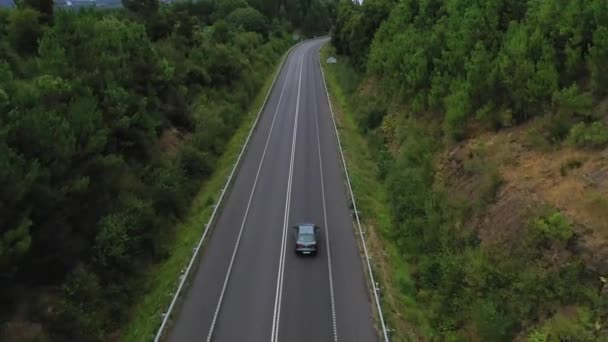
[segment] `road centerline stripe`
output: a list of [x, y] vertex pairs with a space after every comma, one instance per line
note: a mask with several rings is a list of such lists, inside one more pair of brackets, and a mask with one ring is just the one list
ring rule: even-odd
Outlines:
[[282, 99], [283, 95], [290, 73], [293, 62], [290, 62], [281, 91], [279, 98], [270, 128], [263, 152], [257, 171], [244, 215], [243, 219], [235, 245], [227, 272], [221, 292], [206, 341], [209, 342], [212, 340], [214, 330], [225, 293], [239, 245], [240, 241], [248, 215], [259, 177], [265, 158], [267, 150], [270, 140], [276, 119]]
[[301, 58], [298, 85], [298, 90], [296, 102], [295, 118], [293, 130], [292, 146], [291, 151], [289, 172], [287, 189], [286, 192], [286, 202], [282, 235], [281, 246], [277, 279], [277, 284], [275, 296], [275, 302], [273, 316], [273, 324], [272, 329], [271, 342], [275, 342], [278, 341], [279, 326], [282, 295], [286, 244], [286, 237], [287, 227], [289, 223], [289, 216], [293, 175], [293, 171], [296, 141], [297, 137], [297, 131], [301, 90], [302, 70], [303, 70], [304, 58], [306, 51], [304, 51]]

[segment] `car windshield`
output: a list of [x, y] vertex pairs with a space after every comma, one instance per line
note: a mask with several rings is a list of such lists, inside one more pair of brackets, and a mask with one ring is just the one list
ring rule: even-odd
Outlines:
[[314, 234], [308, 233], [300, 233], [299, 236], [298, 240], [302, 242], [313, 242], [314, 240]]

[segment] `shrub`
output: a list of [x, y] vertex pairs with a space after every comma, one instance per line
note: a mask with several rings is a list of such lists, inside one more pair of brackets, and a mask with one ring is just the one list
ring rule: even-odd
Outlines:
[[473, 307], [472, 317], [479, 335], [483, 340], [490, 341], [510, 341], [510, 331], [513, 323], [508, 316], [506, 316], [501, 307], [496, 302], [489, 299], [484, 300], [478, 300]]
[[540, 342], [563, 341], [589, 342], [594, 341], [599, 341], [593, 332], [593, 325], [590, 321], [591, 316], [587, 309], [579, 309], [578, 315], [575, 319], [568, 318], [561, 314], [558, 314], [547, 321], [540, 327], [531, 332], [528, 336], [527, 342]]
[[538, 232], [545, 238], [552, 240], [562, 241], [567, 241], [573, 236], [573, 232], [571, 227], [566, 218], [559, 211], [555, 211], [545, 216], [536, 219], [533, 223], [533, 228]]
[[101, 265], [108, 267], [118, 265], [125, 262], [129, 256], [128, 250], [131, 238], [131, 231], [134, 229], [133, 224], [127, 215], [121, 214], [111, 214], [106, 216], [100, 221], [98, 235], [97, 233], [95, 246], [96, 252], [96, 258]]
[[602, 122], [597, 121], [590, 124], [584, 123], [578, 123], [571, 128], [568, 137], [568, 142], [573, 145], [579, 147], [598, 148], [602, 148], [608, 145], [608, 126]]
[[546, 331], [540, 330], [536, 330], [531, 333], [530, 334], [527, 339], [527, 342], [548, 342], [548, 334]]
[[552, 101], [554, 107], [554, 111], [558, 112], [562, 112], [568, 116], [573, 116], [578, 115], [587, 116], [593, 104], [593, 100], [590, 94], [581, 92], [576, 84], [572, 84], [571, 86], [553, 94]]
[[467, 120], [472, 110], [470, 99], [468, 93], [468, 85], [464, 80], [459, 82], [455, 82], [452, 87], [452, 93], [446, 98], [445, 102], [446, 114], [445, 113], [446, 130], [450, 137], [456, 140], [460, 140], [464, 138], [466, 132], [465, 131]]
[[590, 94], [581, 92], [575, 83], [569, 87], [563, 89], [559, 91], [554, 92], [552, 98], [552, 107], [553, 112], [546, 127], [550, 140], [554, 143], [558, 143], [562, 141], [567, 137], [570, 130], [576, 119], [581, 117], [586, 118], [590, 117], [590, 110], [592, 106], [592, 99]]
[[268, 31], [268, 27], [267, 18], [263, 14], [256, 10], [250, 7], [246, 7], [244, 8], [238, 8], [233, 11], [228, 16], [226, 20], [238, 26], [242, 26], [246, 31], [250, 31], [259, 33], [263, 34]]
[[211, 170], [211, 166], [209, 164], [209, 159], [206, 154], [192, 146], [188, 145], [183, 148], [183, 149], [180, 155], [180, 162], [181, 166], [186, 173], [187, 177], [193, 177], [196, 179], [201, 179], [201, 178], [209, 175]]
[[380, 104], [376, 101], [371, 101], [361, 105], [361, 109], [359, 110], [358, 125], [361, 129], [365, 132], [376, 129], [382, 122], [382, 120], [386, 114], [386, 109]]

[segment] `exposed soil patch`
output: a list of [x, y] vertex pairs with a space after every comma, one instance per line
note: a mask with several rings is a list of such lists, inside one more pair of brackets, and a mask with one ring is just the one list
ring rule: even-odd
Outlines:
[[177, 128], [171, 127], [166, 129], [161, 133], [160, 144], [162, 151], [167, 154], [171, 156], [175, 155], [179, 150], [180, 147], [185, 139], [184, 134], [180, 132]]
[[492, 199], [483, 210], [476, 211], [471, 220], [483, 245], [501, 245], [506, 248], [518, 238], [527, 227], [532, 216], [542, 206], [551, 206], [562, 212], [569, 220], [577, 234], [576, 249], [590, 269], [604, 275], [608, 274], [608, 148], [602, 151], [582, 150], [565, 147], [549, 151], [537, 151], [527, 146], [526, 141], [535, 124], [528, 124], [494, 134], [485, 134], [460, 144], [447, 153], [439, 163], [439, 173], [450, 197], [456, 200], [472, 203], [480, 200], [488, 190], [488, 173], [496, 173], [500, 184]]

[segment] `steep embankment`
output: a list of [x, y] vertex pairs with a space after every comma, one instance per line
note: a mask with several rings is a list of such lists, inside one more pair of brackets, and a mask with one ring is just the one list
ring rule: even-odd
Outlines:
[[[379, 224], [383, 247], [396, 253], [386, 260], [406, 264], [412, 281], [396, 281], [386, 276], [388, 292], [384, 297], [392, 312], [390, 319], [398, 340], [407, 340], [410, 332], [424, 339], [548, 341], [553, 339], [591, 341], [606, 339], [608, 326], [608, 288], [606, 284], [608, 249], [607, 221], [608, 193], [605, 177], [607, 173], [608, 115], [605, 104], [608, 39], [607, 5], [601, 1], [565, 2], [490, 1], [479, 3], [464, 1], [392, 1], [372, 0], [359, 5], [341, 1], [332, 41], [337, 50], [339, 65], [326, 65], [331, 84], [349, 104], [344, 113], [356, 124], [351, 133], [364, 137], [376, 165], [374, 176], [382, 185], [390, 212], [390, 224]], [[369, 206], [371, 221], [378, 211]], [[399, 298], [393, 306], [389, 298]]]

